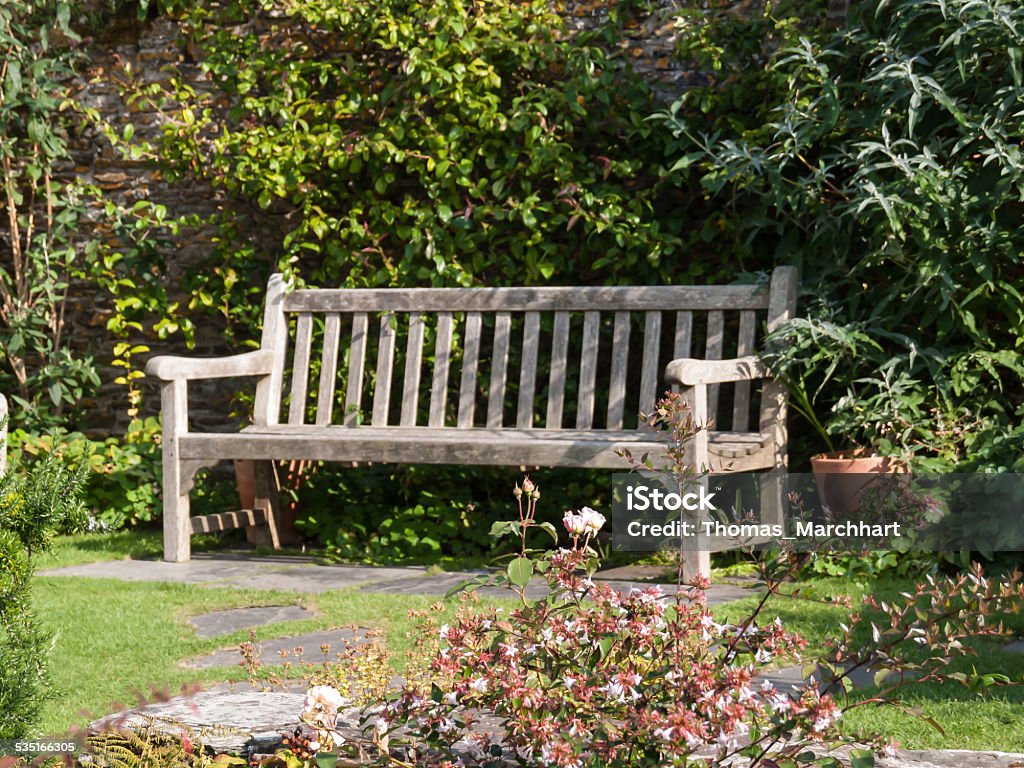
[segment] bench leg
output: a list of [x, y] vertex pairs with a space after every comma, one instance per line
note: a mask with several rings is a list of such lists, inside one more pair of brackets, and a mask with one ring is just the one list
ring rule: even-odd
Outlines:
[[187, 431], [187, 383], [183, 380], [168, 381], [162, 385], [162, 449], [164, 560], [171, 562], [186, 562], [190, 560], [190, 547], [191, 525], [189, 510], [189, 495], [184, 466], [179, 454], [178, 436]]
[[710, 557], [710, 552], [706, 550], [683, 551], [683, 563], [682, 578], [684, 584], [689, 584], [698, 576], [710, 579], [711, 572]]
[[256, 546], [269, 546], [276, 550], [281, 548], [278, 532], [278, 522], [280, 518], [280, 486], [275, 461], [256, 461], [254, 474], [255, 508], [264, 511], [267, 524], [259, 526], [250, 526], [246, 528], [247, 541]]
[[785, 525], [785, 519], [786, 501], [784, 497], [785, 491], [785, 486], [783, 481], [784, 469], [774, 469], [762, 474], [760, 480], [761, 516], [761, 523]]

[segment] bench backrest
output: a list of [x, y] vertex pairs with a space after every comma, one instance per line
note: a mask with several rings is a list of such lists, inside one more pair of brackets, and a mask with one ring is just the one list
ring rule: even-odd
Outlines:
[[[763, 334], [793, 314], [797, 273], [787, 266], [774, 271], [770, 285], [720, 286], [580, 287], [397, 289], [301, 289], [288, 292], [280, 275], [273, 276], [268, 287], [262, 346], [275, 352], [274, 373], [258, 383], [255, 421], [264, 424], [431, 427], [498, 427], [592, 430], [636, 429], [640, 412], [649, 413], [664, 388], [661, 375], [668, 360], [683, 357], [721, 359], [754, 353]], [[717, 414], [723, 427], [748, 432], [752, 415], [763, 423], [778, 408], [778, 397], [767, 391], [761, 408], [753, 404], [751, 383], [732, 385], [731, 398], [718, 409], [718, 386], [710, 393], [709, 414]]]

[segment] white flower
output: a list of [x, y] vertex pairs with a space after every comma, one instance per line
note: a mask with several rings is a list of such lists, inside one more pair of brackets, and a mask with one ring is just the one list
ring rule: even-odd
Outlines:
[[625, 702], [625, 688], [621, 683], [615, 682], [611, 682], [602, 687], [602, 689], [608, 696], [611, 699], [618, 702]]
[[572, 690], [573, 686], [578, 682], [577, 679], [571, 677], [567, 675], [562, 677], [562, 683], [568, 690]]
[[667, 728], [659, 728], [654, 731], [654, 735], [666, 741], [671, 741], [673, 728], [669, 727]]
[[580, 511], [579, 515], [583, 519], [585, 530], [591, 534], [595, 534], [604, 526], [606, 519], [604, 515], [589, 507], [584, 506]]
[[788, 694], [781, 693], [769, 698], [769, 704], [774, 712], [788, 712], [791, 706], [791, 702]]
[[449, 632], [449, 625], [445, 624], [440, 627], [440, 640], [447, 640]]
[[323, 685], [318, 685], [310, 688], [307, 692], [300, 718], [304, 721], [317, 725], [333, 726], [336, 719], [338, 709], [342, 706], [345, 700], [337, 689], [331, 686]]
[[563, 516], [563, 525], [571, 536], [582, 536], [586, 531], [586, 523], [581, 515], [575, 514], [570, 511], [566, 511]]
[[482, 677], [476, 679], [470, 683], [469, 688], [481, 694], [486, 693], [487, 689], [487, 680]]

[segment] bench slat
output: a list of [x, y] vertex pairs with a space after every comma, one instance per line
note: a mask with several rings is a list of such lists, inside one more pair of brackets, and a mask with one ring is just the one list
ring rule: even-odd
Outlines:
[[391, 312], [386, 312], [381, 315], [376, 375], [372, 416], [372, 425], [377, 426], [386, 426], [388, 421], [390, 402], [391, 384], [396, 338], [396, 332], [394, 327], [395, 315]]
[[326, 316], [318, 394], [316, 424], [320, 426], [328, 425], [332, 422], [334, 396], [337, 377], [337, 367], [340, 332], [340, 314], [332, 313]]
[[359, 421], [362, 399], [363, 381], [365, 365], [368, 324], [367, 313], [355, 313], [353, 319], [351, 342], [349, 352], [349, 362], [346, 400], [344, 422], [345, 426], [355, 426]]
[[540, 317], [539, 312], [532, 311], [525, 314], [525, 320], [519, 384], [519, 393], [516, 425], [518, 429], [533, 429], [533, 417], [536, 380], [536, 373], [540, 332]]
[[292, 379], [288, 419], [289, 424], [303, 424], [305, 420], [310, 354], [312, 323], [312, 317], [310, 313], [300, 313], [297, 320], [295, 355], [293, 364]]
[[[749, 416], [751, 388], [751, 381], [744, 380], [735, 383], [732, 430], [744, 432], [749, 428]], [[740, 322], [738, 336], [737, 357], [743, 357], [753, 354], [756, 328], [756, 317], [753, 311], [745, 310], [740, 313]]]
[[444, 427], [448, 384], [450, 357], [453, 325], [451, 312], [443, 312], [438, 314], [438, 321], [435, 344], [433, 377], [432, 382], [429, 419], [428, 424], [432, 427]]
[[487, 419], [486, 423], [489, 428], [501, 427], [503, 422], [503, 412], [507, 373], [507, 369], [511, 324], [511, 317], [509, 312], [498, 312], [496, 316], [494, 341], [491, 358], [492, 364], [488, 396]]
[[630, 326], [630, 313], [625, 311], [615, 312], [615, 318], [613, 334], [612, 358], [607, 419], [607, 429], [621, 430], [623, 421], [625, 402]]
[[[708, 313], [705, 360], [721, 360], [724, 343], [724, 311], [712, 311]], [[713, 384], [708, 386], [707, 403], [707, 416], [713, 427], [717, 427], [717, 419], [720, 385]]]
[[284, 309], [289, 312], [374, 311], [419, 312], [456, 311], [462, 312], [477, 311], [598, 311], [631, 310], [635, 311], [678, 310], [681, 306], [693, 310], [738, 309], [767, 309], [769, 292], [762, 286], [741, 286], [625, 286], [389, 289], [299, 289], [284, 297]]
[[400, 426], [415, 426], [419, 402], [419, 391], [422, 363], [422, 353], [425, 319], [424, 315], [420, 314], [410, 316], [409, 332], [407, 340], [403, 391], [401, 409]]
[[[661, 372], [658, 367], [660, 346], [662, 319], [660, 311], [646, 312], [645, 323], [643, 353], [641, 368], [641, 376], [639, 408], [641, 414], [650, 415], [653, 411], [657, 396], [657, 387], [661, 377]], [[642, 426], [644, 422], [642, 416], [638, 422], [638, 426]]]
[[[632, 430], [622, 432], [558, 430], [532, 430], [528, 433], [509, 428], [460, 430], [455, 428], [362, 427], [354, 429], [337, 426], [320, 428], [306, 426], [251, 427], [238, 434], [191, 433], [182, 437], [182, 454], [188, 458], [262, 458], [287, 456], [324, 461], [349, 461], [354, 455], [365, 461], [506, 466], [524, 465], [622, 468], [622, 458], [615, 453], [617, 448], [627, 448], [635, 455], [664, 451], [664, 443], [647, 432]], [[724, 464], [718, 457], [727, 455], [729, 471], [740, 471], [773, 465], [774, 456], [771, 444], [762, 435], [742, 435], [735, 441], [730, 433], [710, 433], [708, 437], [713, 468], [719, 469]], [[749, 441], [757, 442], [751, 453]]]
[[[690, 356], [693, 322], [693, 313], [690, 311], [680, 311], [676, 313], [676, 321], [673, 354], [673, 359], [689, 358]], [[680, 385], [672, 385], [672, 392], [680, 392]]]
[[546, 428], [551, 429], [561, 429], [562, 425], [570, 319], [569, 312], [556, 312], [554, 319], [551, 364], [550, 362], [549, 391], [546, 418]]
[[580, 377], [577, 406], [576, 429], [588, 429], [592, 427], [595, 404], [595, 391], [599, 338], [600, 312], [585, 312], [584, 319], [580, 371]]
[[218, 532], [247, 527], [252, 527], [265, 524], [267, 520], [266, 510], [261, 509], [247, 509], [200, 516], [194, 516], [190, 518], [191, 530], [192, 534]]
[[482, 318], [479, 312], [467, 313], [463, 337], [463, 356], [457, 424], [458, 428], [471, 428], [474, 424], [477, 387], [477, 371], [479, 358], [480, 335], [482, 324]]

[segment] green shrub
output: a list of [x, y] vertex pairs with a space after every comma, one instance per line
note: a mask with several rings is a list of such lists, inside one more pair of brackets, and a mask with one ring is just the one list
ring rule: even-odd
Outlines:
[[13, 456], [29, 468], [46, 463], [55, 451], [65, 460], [84, 467], [88, 473], [82, 502], [89, 515], [89, 528], [104, 530], [133, 526], [153, 520], [160, 512], [161, 456], [158, 421], [154, 418], [132, 421], [123, 439], [112, 437], [101, 440], [90, 439], [81, 433], [52, 430], [43, 435], [33, 435], [21, 430], [14, 430], [9, 437]]
[[191, 275], [196, 305], [254, 325], [269, 261], [314, 285], [441, 285], [685, 281], [717, 273], [716, 265], [679, 259], [685, 226], [679, 215], [680, 195], [664, 183], [659, 170], [670, 134], [645, 120], [660, 106], [649, 84], [629, 70], [603, 37], [622, 17], [617, 10], [598, 34], [574, 36], [546, 1], [473, 3], [462, 0], [427, 3], [391, 0], [367, 6], [334, 0], [234, 0], [224, 3], [165, 3], [183, 25], [208, 87], [198, 88], [183, 75], [169, 92], [149, 85], [135, 95], [160, 100], [171, 116], [163, 140], [149, 150], [170, 178], [200, 177], [228, 191], [237, 203], [222, 222], [214, 262]]
[[[1019, 138], [1024, 130], [1023, 7], [1000, 0], [882, 0], [856, 5], [859, 15], [848, 29], [808, 37], [791, 18], [766, 24], [764, 63], [733, 84], [727, 80], [686, 94], [666, 118], [681, 143], [675, 170], [686, 184], [700, 184], [709, 200], [723, 211], [723, 240], [756, 267], [785, 260], [802, 266], [804, 284], [818, 300], [800, 311], [812, 321], [783, 331], [780, 340], [793, 351], [787, 372], [807, 377], [821, 422], [841, 447], [859, 436], [887, 453], [911, 453], [919, 466], [931, 468], [1021, 469], [1019, 435], [1024, 398], [1024, 299], [1022, 279], [1024, 168]], [[692, 24], [681, 29], [685, 47], [707, 53], [717, 44], [712, 30]], [[749, 116], [734, 106], [750, 104], [755, 94], [765, 105]], [[858, 355], [849, 354], [848, 338], [857, 333], [865, 339]]]
[[[489, 468], [422, 465], [377, 467], [358, 471], [326, 464], [305, 478], [296, 496], [304, 521], [300, 526], [304, 533], [324, 544], [330, 557], [385, 562], [407, 561], [421, 563], [445, 562], [461, 564], [482, 560], [491, 554], [495, 539], [490, 534], [491, 523], [508, 514], [509, 502], [503, 494], [495, 496], [492, 489], [506, 487], [510, 470]], [[600, 502], [607, 494], [599, 475], [576, 470], [544, 469], [533, 476], [545, 489], [549, 522], [558, 523], [565, 508]]]
[[51, 640], [38, 626], [32, 612], [30, 602], [30, 585], [32, 573], [32, 554], [48, 547], [54, 534], [82, 529], [85, 517], [81, 498], [85, 474], [82, 464], [72, 468], [53, 453], [27, 470], [14, 461], [4, 476], [0, 478], [0, 738], [15, 738], [24, 736], [33, 723], [43, 702], [48, 695], [46, 662]]

